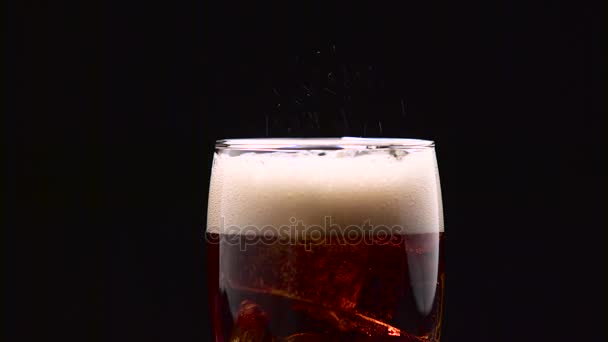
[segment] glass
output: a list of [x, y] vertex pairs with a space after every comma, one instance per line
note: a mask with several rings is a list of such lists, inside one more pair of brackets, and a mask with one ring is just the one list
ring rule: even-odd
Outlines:
[[440, 185], [433, 141], [406, 139], [325, 138], [321, 139], [238, 139], [217, 141], [210, 184], [206, 239], [208, 255], [208, 275], [212, 322], [215, 341], [393, 341], [438, 341], [440, 337], [445, 279], [444, 262], [444, 233]]

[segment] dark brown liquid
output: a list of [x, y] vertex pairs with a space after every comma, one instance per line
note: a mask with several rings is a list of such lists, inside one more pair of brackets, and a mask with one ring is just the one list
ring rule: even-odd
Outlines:
[[444, 281], [444, 233], [402, 235], [389, 241], [373, 237], [354, 243], [346, 243], [337, 239], [320, 244], [286, 243], [276, 238], [249, 238], [246, 248], [238, 244], [239, 237], [207, 233], [208, 249], [208, 275], [214, 332], [217, 341], [362, 341], [379, 340], [412, 341], [439, 341]]

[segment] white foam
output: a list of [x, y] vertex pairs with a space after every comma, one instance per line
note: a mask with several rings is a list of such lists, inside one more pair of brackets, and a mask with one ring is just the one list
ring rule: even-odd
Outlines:
[[345, 228], [350, 225], [360, 225], [367, 220], [373, 225], [402, 226], [402, 232], [407, 234], [437, 232], [443, 231], [443, 222], [439, 181], [434, 149], [431, 145], [424, 148], [412, 149], [407, 152], [383, 150], [364, 152], [354, 150], [270, 152], [266, 153], [245, 152], [235, 156], [225, 150], [215, 154], [212, 172], [208, 210], [208, 231], [224, 233], [228, 227], [245, 227], [253, 225], [261, 228], [267, 224], [276, 227], [293, 224], [292, 217], [302, 221], [304, 225], [324, 225], [326, 216], [330, 216], [333, 223]]

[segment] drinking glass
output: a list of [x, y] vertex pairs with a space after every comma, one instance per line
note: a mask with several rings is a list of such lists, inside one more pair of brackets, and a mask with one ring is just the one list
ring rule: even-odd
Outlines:
[[205, 234], [208, 256], [208, 277], [213, 333], [216, 341], [438, 341], [440, 337], [445, 280], [444, 259], [444, 233], [441, 194], [433, 141], [412, 139], [318, 138], [314, 139], [234, 139], [217, 141], [214, 157], [209, 192], [207, 229]]

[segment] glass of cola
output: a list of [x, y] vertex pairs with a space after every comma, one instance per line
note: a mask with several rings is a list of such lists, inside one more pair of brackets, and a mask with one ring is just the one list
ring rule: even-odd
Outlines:
[[332, 138], [311, 139], [237, 139], [217, 141], [209, 192], [207, 229], [205, 235], [208, 257], [208, 284], [214, 340], [222, 341], [440, 341], [445, 281], [444, 258], [444, 233], [440, 185], [433, 141], [411, 139]]

